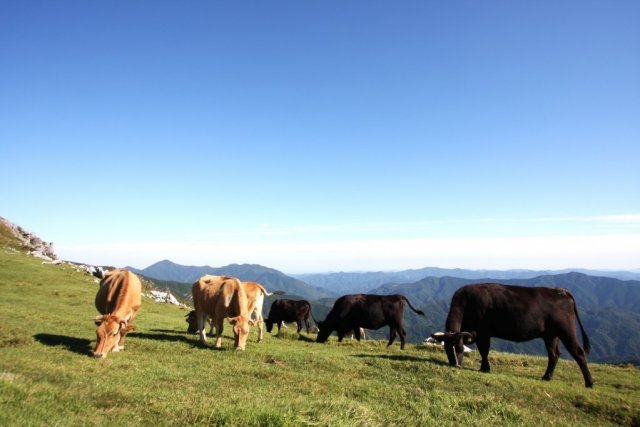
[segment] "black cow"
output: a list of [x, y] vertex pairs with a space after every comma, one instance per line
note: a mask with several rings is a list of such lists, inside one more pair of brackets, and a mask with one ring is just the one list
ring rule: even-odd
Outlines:
[[[520, 342], [540, 338], [544, 340], [548, 354], [548, 365], [542, 380], [551, 380], [560, 353], [558, 340], [560, 340], [579, 365], [583, 375], [586, 387], [593, 387], [593, 381], [586, 362], [586, 356], [590, 350], [589, 340], [578, 315], [575, 300], [568, 290], [559, 288], [510, 286], [494, 283], [488, 283], [465, 286], [457, 290], [453, 296], [445, 327], [446, 332], [431, 335], [435, 339], [444, 343], [450, 366], [462, 367], [463, 357], [463, 344], [470, 344], [475, 342], [482, 359], [480, 371], [490, 372], [488, 357], [491, 337]], [[576, 320], [580, 326], [584, 348], [579, 344], [576, 328]]]
[[378, 295], [357, 294], [341, 296], [336, 302], [324, 321], [318, 323], [319, 330], [316, 342], [324, 343], [335, 329], [338, 334], [338, 341], [341, 342], [345, 334], [353, 330], [357, 341], [361, 339], [360, 328], [377, 329], [388, 325], [390, 329], [390, 336], [387, 348], [395, 339], [396, 335], [400, 335], [401, 349], [404, 349], [406, 333], [403, 327], [404, 302], [406, 302], [413, 311], [423, 316], [423, 312], [412, 307], [407, 298], [402, 295]]
[[268, 317], [265, 321], [267, 328], [267, 332], [271, 334], [274, 324], [277, 324], [278, 330], [278, 336], [280, 333], [282, 322], [297, 322], [297, 332], [300, 333], [303, 323], [305, 324], [307, 333], [309, 335], [310, 327], [309, 318], [311, 314], [311, 306], [309, 302], [305, 300], [278, 299], [273, 302], [270, 309]]

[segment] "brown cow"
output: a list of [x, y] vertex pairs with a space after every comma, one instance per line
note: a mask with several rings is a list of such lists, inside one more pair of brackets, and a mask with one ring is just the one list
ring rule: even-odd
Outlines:
[[200, 343], [206, 343], [206, 333], [205, 322], [207, 317], [211, 318], [216, 330], [216, 338], [215, 347], [220, 349], [221, 343], [224, 319], [228, 317], [230, 322], [233, 326], [236, 350], [244, 350], [249, 332], [249, 328], [253, 323], [249, 318], [247, 295], [241, 283], [238, 279], [226, 276], [215, 276], [205, 275], [193, 284], [192, 291], [198, 329], [200, 333]]
[[97, 326], [97, 343], [92, 355], [97, 358], [104, 358], [110, 350], [116, 352], [124, 350], [126, 334], [134, 328], [132, 324], [141, 305], [141, 282], [135, 274], [123, 269], [117, 269], [107, 273], [102, 280], [95, 299], [95, 306], [101, 314], [94, 319]]
[[[259, 329], [258, 342], [263, 341], [263, 335], [264, 325], [262, 312], [263, 312], [264, 297], [284, 293], [281, 291], [268, 292], [263, 286], [256, 282], [249, 281], [241, 283], [247, 295], [248, 305], [248, 311], [250, 315], [257, 324]], [[191, 310], [186, 316], [186, 321], [189, 325], [187, 329], [188, 333], [199, 333], [195, 310]], [[211, 328], [209, 333], [213, 335], [213, 323], [211, 323]]]

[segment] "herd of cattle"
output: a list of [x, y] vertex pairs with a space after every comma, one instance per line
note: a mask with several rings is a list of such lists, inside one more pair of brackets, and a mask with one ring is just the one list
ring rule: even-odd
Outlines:
[[[559, 346], [560, 340], [581, 368], [586, 387], [593, 387], [593, 381], [587, 365], [586, 356], [590, 349], [590, 343], [578, 314], [574, 298], [566, 289], [539, 287], [532, 288], [488, 283], [463, 286], [453, 294], [444, 333], [432, 333], [432, 338], [443, 343], [450, 367], [462, 367], [465, 344], [475, 343], [481, 357], [481, 372], [490, 372], [488, 356], [491, 337], [520, 342], [543, 338], [548, 354], [548, 365], [542, 380], [551, 380], [560, 353]], [[282, 292], [269, 292], [257, 282], [243, 282], [233, 277], [204, 275], [192, 285], [194, 310], [187, 315], [188, 332], [199, 333], [200, 342], [205, 343], [207, 320], [216, 334], [215, 348], [220, 348], [225, 318], [233, 327], [234, 345], [237, 350], [245, 349], [250, 326], [257, 325], [259, 329], [258, 342], [263, 341], [263, 326], [266, 322], [268, 334], [276, 324], [279, 332], [283, 323], [296, 322], [298, 334], [304, 325], [308, 334], [310, 330], [310, 316], [317, 325], [317, 342], [323, 344], [335, 330], [340, 342], [349, 333], [353, 333], [358, 341], [363, 337], [363, 328], [374, 329], [389, 326], [389, 347], [399, 335], [402, 349], [405, 345], [406, 332], [403, 326], [404, 302], [417, 314], [424, 316], [423, 312], [413, 307], [404, 295], [346, 295], [338, 298], [324, 321], [316, 321], [312, 314], [309, 301], [281, 299], [274, 301], [265, 320], [262, 316], [264, 297]], [[95, 317], [97, 342], [92, 356], [103, 359], [109, 351], [123, 351], [126, 334], [134, 328], [132, 324], [141, 305], [141, 283], [136, 275], [126, 270], [119, 269], [108, 272], [100, 283], [95, 302], [96, 308], [102, 315]], [[584, 349], [579, 343], [575, 322], [580, 326]]]

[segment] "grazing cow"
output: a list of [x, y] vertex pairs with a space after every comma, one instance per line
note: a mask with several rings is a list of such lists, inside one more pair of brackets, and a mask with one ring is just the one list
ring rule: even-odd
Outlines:
[[110, 350], [116, 352], [124, 350], [126, 334], [134, 328], [132, 324], [141, 305], [141, 282], [135, 274], [123, 269], [116, 269], [107, 273], [101, 281], [95, 300], [95, 306], [101, 314], [94, 319], [97, 326], [97, 343], [92, 355], [97, 358], [105, 358]]
[[249, 318], [247, 295], [239, 279], [226, 276], [213, 276], [205, 275], [193, 284], [192, 291], [198, 330], [200, 331], [200, 343], [206, 343], [206, 333], [205, 322], [207, 317], [211, 318], [216, 330], [216, 338], [215, 347], [220, 349], [222, 336], [224, 319], [228, 318], [233, 327], [236, 350], [244, 350], [249, 332], [249, 326], [254, 323]]
[[404, 349], [406, 333], [403, 326], [404, 301], [416, 313], [424, 316], [423, 312], [414, 308], [410, 303], [407, 298], [402, 295], [377, 295], [357, 294], [343, 296], [338, 299], [324, 321], [318, 323], [319, 330], [316, 342], [324, 343], [335, 329], [338, 334], [338, 341], [341, 342], [347, 332], [353, 330], [357, 341], [361, 339], [360, 328], [377, 329], [387, 325], [390, 327], [389, 347], [395, 339], [396, 335], [400, 335], [401, 349]]
[[278, 336], [280, 333], [283, 322], [296, 322], [297, 326], [297, 332], [300, 333], [303, 323], [305, 324], [307, 333], [309, 335], [310, 327], [309, 318], [311, 314], [311, 306], [309, 302], [305, 300], [278, 299], [273, 302], [270, 309], [268, 317], [265, 321], [267, 328], [267, 332], [271, 333], [275, 323], [278, 327]]
[[263, 311], [264, 297], [284, 293], [283, 291], [268, 292], [263, 286], [256, 282], [249, 281], [247, 282], [242, 282], [248, 297], [249, 303], [249, 313], [255, 317], [255, 321], [258, 325], [259, 334], [258, 335], [258, 342], [261, 342], [263, 339], [264, 321], [262, 313]]
[[[568, 290], [558, 288], [510, 286], [492, 283], [465, 286], [457, 290], [453, 296], [445, 327], [447, 332], [432, 335], [433, 338], [444, 342], [450, 366], [461, 367], [463, 359], [463, 344], [475, 343], [481, 356], [481, 372], [490, 372], [488, 357], [491, 337], [520, 342], [540, 338], [544, 340], [548, 355], [548, 365], [542, 380], [551, 380], [560, 353], [559, 339], [579, 365], [583, 375], [586, 387], [593, 387], [593, 381], [586, 362], [586, 356], [590, 349], [589, 340], [578, 315], [575, 300]], [[584, 348], [579, 344], [576, 328], [576, 320], [580, 326]]]
[[[241, 282], [247, 295], [248, 307], [249, 314], [258, 325], [259, 331], [258, 338], [258, 342], [263, 341], [263, 333], [264, 325], [262, 311], [263, 311], [264, 297], [283, 293], [283, 291], [268, 292], [263, 286], [256, 282], [249, 281], [247, 282]], [[186, 316], [186, 321], [189, 325], [187, 331], [189, 333], [199, 333], [195, 310], [191, 310]], [[214, 327], [213, 322], [209, 318], [211, 326], [209, 334], [213, 334]]]

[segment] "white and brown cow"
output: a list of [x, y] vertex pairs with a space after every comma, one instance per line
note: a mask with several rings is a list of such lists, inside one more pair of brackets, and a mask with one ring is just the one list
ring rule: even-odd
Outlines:
[[261, 284], [252, 281], [242, 282], [243, 286], [247, 295], [248, 303], [248, 311], [258, 325], [259, 334], [258, 335], [258, 342], [262, 342], [263, 338], [264, 326], [263, 311], [264, 297], [284, 293], [281, 291], [268, 292]]
[[220, 349], [222, 337], [224, 319], [228, 318], [233, 327], [236, 350], [244, 350], [249, 332], [249, 326], [254, 323], [249, 319], [249, 309], [247, 295], [239, 279], [226, 276], [215, 276], [205, 275], [193, 284], [192, 292], [198, 329], [200, 333], [200, 343], [206, 343], [206, 320], [209, 316], [216, 329], [216, 338], [215, 347]]
[[132, 324], [141, 305], [141, 282], [135, 274], [123, 269], [116, 269], [107, 273], [101, 281], [95, 300], [95, 305], [101, 315], [93, 319], [98, 327], [96, 331], [97, 343], [92, 356], [99, 358], [104, 358], [110, 350], [116, 352], [124, 350], [126, 334], [134, 328]]

